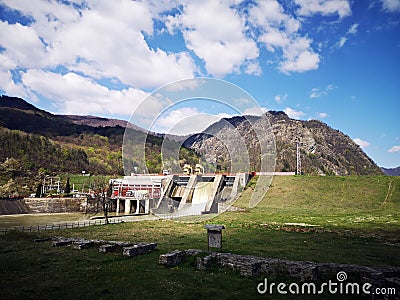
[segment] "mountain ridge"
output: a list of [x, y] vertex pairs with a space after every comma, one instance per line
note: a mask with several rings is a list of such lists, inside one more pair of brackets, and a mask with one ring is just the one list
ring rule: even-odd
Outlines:
[[[374, 163], [350, 137], [320, 121], [315, 120], [305, 121], [291, 119], [282, 111], [270, 111], [265, 114], [270, 124], [275, 137], [276, 153], [276, 171], [296, 171], [296, 147], [295, 140], [299, 140], [300, 144], [301, 159], [303, 163], [302, 171], [306, 174], [366, 175], [371, 174], [383, 174], [382, 170]], [[105, 136], [113, 151], [118, 151], [122, 144], [122, 136], [125, 130], [124, 125], [128, 126], [139, 135], [147, 134], [146, 130], [126, 121], [93, 116], [55, 115], [39, 109], [22, 99], [3, 95], [0, 99], [0, 125], [12, 129], [20, 130], [30, 133], [44, 135], [64, 144], [75, 145], [83, 142], [82, 137], [88, 137], [95, 140], [94, 145], [104, 143], [91, 135]], [[251, 156], [256, 156], [259, 145], [254, 140], [254, 131], [248, 121], [255, 124], [261, 129], [269, 128], [269, 124], [261, 122], [262, 118], [258, 116], [235, 116], [231, 118], [225, 118], [212, 124], [204, 132], [187, 136], [173, 136], [169, 139], [180, 142], [184, 141], [183, 146], [194, 151], [199, 155], [206, 152], [204, 146], [213, 144], [213, 138], [208, 132], [218, 133], [226, 129], [227, 123], [231, 128], [236, 128], [245, 139]], [[162, 143], [162, 139], [169, 136], [164, 134], [149, 134], [150, 146]], [[252, 157], [255, 169], [257, 169], [257, 157]], [[155, 161], [159, 160], [156, 156], [150, 155]], [[217, 153], [210, 153], [211, 157]], [[154, 162], [153, 167], [158, 164]]]
[[[338, 175], [362, 175], [383, 174], [381, 170], [350, 137], [318, 120], [303, 121], [289, 118], [284, 112], [270, 111], [265, 114], [268, 121], [256, 116], [243, 116], [223, 119], [211, 125], [201, 133], [193, 135], [184, 141], [183, 145], [199, 153], [203, 153], [211, 146], [219, 143], [217, 136], [220, 134], [226, 140], [226, 133], [230, 131], [232, 126], [238, 131], [240, 136], [245, 140], [249, 153], [259, 153], [258, 146], [251, 142], [257, 138], [252, 132], [252, 125], [267, 128], [271, 127], [274, 134], [276, 147], [276, 171], [296, 171], [296, 140], [300, 146], [300, 154], [303, 173], [325, 175], [333, 174]], [[213, 152], [210, 157], [222, 156], [221, 153]], [[249, 157], [253, 164], [257, 163], [256, 158]], [[229, 155], [225, 153], [225, 160]]]
[[[80, 173], [83, 169], [93, 174], [118, 175], [129, 174], [135, 170], [158, 173], [162, 170], [161, 148], [163, 139], [136, 126], [121, 127], [126, 121], [95, 117], [75, 117], [53, 114], [37, 108], [22, 99], [3, 95], [0, 100], [0, 184], [12, 178], [11, 174], [34, 177], [39, 173], [55, 174], [59, 172], [68, 172], [68, 167], [73, 166], [69, 171]], [[131, 139], [127, 142], [133, 151], [133, 155], [129, 157], [122, 157], [122, 146], [126, 129]], [[191, 150], [183, 149], [179, 154], [180, 161], [185, 162], [195, 163], [195, 155]], [[13, 159], [13, 170], [8, 170], [11, 164], [6, 161], [11, 158]], [[180, 145], [173, 141], [165, 147], [167, 152], [169, 145]], [[146, 160], [143, 162], [143, 149], [146, 154]], [[36, 155], [35, 151], [44, 152], [43, 155]], [[21, 171], [15, 173], [16, 168]]]
[[386, 175], [391, 176], [400, 176], [400, 166], [393, 168], [387, 168], [381, 167], [382, 170]]

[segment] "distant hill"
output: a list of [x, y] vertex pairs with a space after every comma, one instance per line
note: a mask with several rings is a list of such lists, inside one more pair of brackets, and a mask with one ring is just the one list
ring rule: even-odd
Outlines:
[[31, 104], [20, 98], [15, 97], [11, 97], [3, 95], [1, 95], [0, 98], [0, 107], [7, 108], [25, 110], [29, 111], [29, 110], [33, 111], [42, 112], [46, 112], [37, 108]]
[[94, 127], [115, 127], [119, 126], [124, 128], [127, 127], [143, 132], [146, 132], [146, 130], [136, 125], [124, 120], [113, 119], [94, 116], [64, 115], [62, 117], [71, 122], [78, 125], [84, 125]]
[[95, 127], [84, 124], [76, 124], [68, 117], [61, 115], [55, 115], [43, 110], [41, 110], [19, 98], [4, 96], [4, 95], [0, 97], [0, 125], [9, 129], [18, 130], [29, 133], [33, 133], [43, 135], [48, 137], [63, 136], [67, 136], [85, 133], [89, 133], [98, 134], [106, 136], [117, 134], [123, 134], [124, 130], [122, 126]]
[[[158, 173], [162, 171], [161, 146], [167, 152], [181, 144], [171, 141], [163, 145], [163, 137], [149, 134], [143, 129], [125, 121], [89, 116], [73, 116], [55, 115], [35, 107], [22, 99], [2, 95], [0, 99], [0, 173], [2, 172], [1, 164], [12, 158], [18, 161], [18, 175], [36, 174], [40, 169], [50, 173], [65, 172], [80, 172], [84, 170], [93, 174], [124, 174], [124, 165], [127, 173], [137, 170], [142, 173], [145, 168], [151, 173]], [[193, 164], [198, 161], [196, 154], [191, 150], [183, 149], [179, 152], [180, 159], [175, 162], [183, 164], [187, 162]], [[129, 146], [133, 155], [122, 158], [122, 146], [125, 129], [128, 125], [129, 135]], [[5, 176], [0, 175], [0, 183], [5, 181], [11, 173], [7, 171]], [[142, 160], [143, 147], [145, 147], [146, 161]]]
[[383, 167], [381, 168], [384, 173], [389, 176], [400, 176], [400, 165], [399, 167], [393, 168], [383, 168]]
[[[333, 129], [326, 124], [317, 120], [305, 121], [291, 119], [283, 112], [269, 111], [266, 115], [275, 137], [276, 153], [276, 171], [296, 171], [296, 141], [299, 141], [303, 174], [309, 174], [364, 175], [383, 174], [379, 167], [373, 162], [351, 138], [339, 131]], [[222, 161], [229, 161], [228, 153], [213, 153], [214, 145], [218, 145], [223, 140], [226, 144], [229, 137], [229, 132], [238, 131], [240, 136], [244, 139], [250, 156], [251, 166], [257, 170], [257, 164], [259, 160], [259, 145], [255, 143], [256, 137], [251, 125], [245, 117], [232, 117], [234, 118], [223, 119], [213, 124], [203, 132], [186, 139], [184, 146], [192, 149], [198, 153], [209, 153], [211, 157], [223, 156]], [[265, 118], [253, 116], [247, 116], [255, 127], [268, 129], [268, 125]]]
[[[55, 115], [39, 109], [20, 98], [0, 96], [0, 126], [9, 130], [17, 130], [29, 135], [20, 135], [20, 140], [28, 139], [38, 140], [28, 134], [45, 138], [55, 147], [61, 147], [56, 152], [67, 157], [66, 151], [74, 157], [79, 157], [83, 160], [72, 165], [77, 168], [87, 166], [89, 172], [100, 174], [123, 174], [123, 166], [127, 166], [130, 173], [133, 169], [144, 170], [144, 162], [150, 172], [160, 172], [163, 167], [162, 162], [161, 149], [165, 136], [161, 134], [148, 134], [141, 128], [126, 121], [89, 116]], [[275, 138], [276, 154], [276, 171], [296, 171], [296, 139], [300, 144], [302, 172], [306, 174], [368, 175], [373, 174], [383, 174], [382, 170], [374, 163], [350, 137], [320, 121], [303, 121], [291, 119], [283, 112], [269, 111], [266, 115]], [[214, 147], [224, 141], [224, 136], [233, 130], [243, 136], [250, 156], [251, 168], [256, 171], [260, 160], [257, 140], [251, 125], [246, 118], [237, 116], [232, 118], [223, 119], [213, 124], [202, 133], [184, 137], [172, 136], [168, 138], [169, 143], [164, 143], [164, 148], [173, 149], [180, 146], [181, 141], [184, 141], [180, 158], [172, 163], [183, 165], [187, 161], [194, 165], [204, 153], [215, 157], [218, 153], [210, 151], [210, 145]], [[35, 160], [24, 147], [30, 147], [28, 141], [17, 145], [10, 145], [15, 149], [20, 148], [19, 154], [14, 155], [17, 160], [24, 161], [25, 167], [35, 170], [43, 163], [42, 168], [56, 171], [69, 169], [61, 166], [57, 168], [53, 163], [50, 168], [43, 159]], [[122, 159], [122, 144], [125, 127], [128, 123], [130, 130], [132, 157]], [[248, 116], [261, 131], [268, 128], [264, 117]], [[1, 131], [5, 142], [14, 144], [17, 139], [9, 139], [16, 132]], [[147, 137], [145, 145], [146, 163], [140, 155], [139, 147], [143, 148], [143, 137]], [[226, 153], [218, 158], [225, 162], [223, 169], [228, 169], [229, 158]], [[0, 157], [0, 163], [13, 154], [8, 152]], [[62, 164], [63, 160], [61, 156], [52, 160]], [[82, 150], [84, 155], [71, 151]], [[222, 139], [218, 139], [218, 134]]]

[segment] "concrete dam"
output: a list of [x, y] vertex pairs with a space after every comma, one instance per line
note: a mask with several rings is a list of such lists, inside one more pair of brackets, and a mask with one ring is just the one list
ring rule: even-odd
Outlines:
[[237, 198], [247, 183], [251, 174], [239, 173], [232, 175], [215, 174], [211, 175], [169, 175], [164, 179], [162, 192], [159, 199], [154, 205], [152, 212], [159, 215], [166, 214], [172, 214], [177, 217], [182, 216], [189, 216], [207, 214], [214, 214], [223, 212], [228, 209]]

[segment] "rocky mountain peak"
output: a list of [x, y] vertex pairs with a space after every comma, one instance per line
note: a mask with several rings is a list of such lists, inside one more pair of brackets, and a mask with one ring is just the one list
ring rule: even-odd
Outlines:
[[[212, 149], [222, 149], [224, 144], [233, 144], [238, 141], [231, 137], [241, 137], [246, 145], [245, 151], [249, 154], [250, 164], [256, 171], [260, 160], [260, 145], [254, 130], [266, 130], [270, 127], [274, 136], [276, 151], [276, 171], [296, 171], [296, 144], [299, 143], [302, 166], [302, 172], [308, 174], [364, 175], [371, 174], [383, 174], [380, 169], [362, 150], [350, 137], [320, 121], [314, 120], [309, 121], [295, 120], [288, 117], [283, 111], [270, 111], [265, 114], [268, 121], [263, 117], [245, 116], [223, 119], [207, 128], [203, 133], [192, 136], [185, 141], [184, 146], [192, 149], [198, 153], [209, 158], [210, 163], [218, 157], [223, 161], [229, 161], [229, 151], [216, 151]], [[234, 135], [232, 130], [237, 131]]]

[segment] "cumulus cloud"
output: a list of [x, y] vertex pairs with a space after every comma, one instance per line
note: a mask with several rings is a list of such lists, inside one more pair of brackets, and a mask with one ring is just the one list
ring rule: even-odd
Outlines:
[[306, 114], [305, 113], [301, 111], [297, 111], [289, 107], [286, 107], [284, 110], [284, 111], [290, 118], [297, 119], [303, 118]]
[[384, 10], [385, 10], [389, 12], [399, 12], [400, 10], [400, 0], [381, 0]]
[[[59, 113], [84, 115], [87, 114], [95, 114], [102, 115], [113, 114], [129, 116], [145, 98], [148, 94], [140, 90], [131, 88], [122, 90], [111, 90], [97, 83], [91, 79], [81, 76], [71, 72], [64, 75], [56, 73], [39, 70], [29, 70], [22, 74], [22, 81], [25, 86], [49, 99], [54, 99], [56, 107]], [[153, 108], [149, 107], [148, 111], [143, 111], [142, 115], [150, 114], [154, 107], [161, 104], [154, 101], [152, 103]]]
[[[169, 82], [206, 74], [219, 77], [237, 73], [261, 75], [264, 62], [260, 61], [260, 53], [266, 49], [275, 56], [266, 62], [274, 61], [279, 71], [288, 74], [313, 70], [319, 67], [321, 56], [313, 48], [313, 40], [301, 31], [303, 16], [314, 14], [347, 16], [350, 12], [345, 0], [297, 0], [298, 11], [289, 14], [277, 0], [255, 0], [245, 4], [241, 1], [208, 0], [180, 1], [158, 1], [104, 0], [42, 1], [2, 0], [2, 9], [16, 11], [28, 19], [22, 24], [4, 21], [0, 21], [0, 90], [35, 102], [44, 97], [54, 103], [59, 112], [101, 114], [112, 113], [129, 114], [141, 97], [145, 97], [150, 89], [159, 87]], [[179, 41], [181, 48], [172, 50], [157, 45], [157, 39], [161, 33]], [[119, 90], [115, 90], [104, 82], [118, 81]], [[355, 34], [359, 25], [355, 24], [348, 29], [348, 34]], [[172, 87], [178, 91], [192, 88], [183, 84]], [[285, 101], [286, 95], [276, 95], [275, 101]], [[154, 98], [154, 105], [168, 100]], [[86, 101], [77, 103], [79, 98]], [[311, 4], [307, 11], [306, 4]]]
[[[187, 48], [193, 51], [199, 57], [204, 60], [206, 69], [211, 74], [220, 77], [233, 72], [239, 72], [239, 68], [248, 61], [256, 59], [259, 53], [256, 43], [245, 35], [245, 19], [240, 16], [235, 10], [230, 7], [230, 3], [226, 1], [213, 0], [203, 1], [189, 1], [183, 5], [183, 12], [173, 18], [169, 17], [168, 22], [173, 25], [168, 28], [179, 28], [183, 34]], [[259, 69], [252, 65], [246, 69], [247, 73], [252, 72], [259, 73]]]
[[390, 153], [399, 152], [400, 150], [400, 145], [395, 145], [397, 146], [394, 146], [387, 151]]
[[305, 16], [311, 16], [315, 14], [328, 15], [333, 15], [337, 14], [339, 18], [343, 18], [351, 15], [351, 9], [350, 4], [348, 0], [295, 0], [296, 4], [300, 6], [298, 10], [298, 14]]
[[296, 46], [288, 48], [284, 55], [285, 59], [280, 65], [280, 70], [284, 73], [296, 72], [300, 72], [300, 73], [312, 70], [316, 70], [319, 66], [320, 59], [318, 54], [314, 53], [313, 51], [307, 50], [309, 45], [309, 40], [305, 42], [308, 44], [306, 47], [302, 47], [298, 48]]
[[12, 78], [12, 74], [9, 70], [5, 70], [0, 68], [0, 90], [2, 90], [5, 94], [32, 100], [34, 102], [39, 102], [39, 100], [35, 94], [29, 90], [21, 83], [15, 83]]
[[94, 78], [117, 78], [122, 82], [139, 88], [160, 86], [170, 81], [194, 76], [195, 65], [189, 54], [185, 52], [169, 53], [161, 49], [151, 49], [145, 40], [144, 33], [153, 34], [153, 16], [145, 3], [121, 0], [117, 3], [106, 1], [88, 1], [80, 7], [58, 2], [36, 1], [11, 1], [7, 0], [5, 5], [33, 18], [34, 22], [26, 26], [4, 22], [0, 23], [0, 44], [5, 50], [6, 55], [20, 68], [50, 68], [62, 65], [73, 71], [79, 72]]
[[173, 83], [169, 84], [162, 88], [166, 90], [164, 91], [172, 92], [176, 92], [188, 90], [194, 90], [198, 88], [203, 84], [204, 84], [204, 80], [199, 78], [195, 80], [183, 80], [177, 81]]
[[278, 50], [282, 51], [282, 57], [279, 64], [279, 70], [284, 73], [299, 72], [303, 72], [317, 69], [320, 61], [319, 55], [315, 53], [311, 45], [312, 41], [310, 38], [301, 36], [298, 32], [301, 26], [300, 22], [284, 12], [282, 6], [274, 0], [268, 1], [260, 1], [249, 10], [249, 18], [250, 22], [262, 30], [258, 40], [264, 44], [268, 51], [274, 52]]
[[10, 24], [7, 22], [0, 21], [0, 44], [5, 50], [2, 55], [4, 60], [5, 58], [9, 65], [14, 67], [18, 66], [22, 66], [25, 68], [30, 68], [39, 67], [46, 63], [46, 49], [36, 32], [33, 28], [16, 23], [17, 24]]
[[370, 143], [359, 138], [356, 138], [352, 140], [363, 149], [369, 147], [370, 145]]
[[200, 112], [197, 108], [193, 107], [184, 107], [178, 109], [172, 110], [162, 114], [163, 115], [158, 116], [150, 130], [157, 132], [163, 132], [169, 134], [180, 135], [184, 135], [201, 132], [207, 128], [207, 127], [223, 118], [228, 118], [233, 116], [231, 115], [223, 113], [214, 115]]

